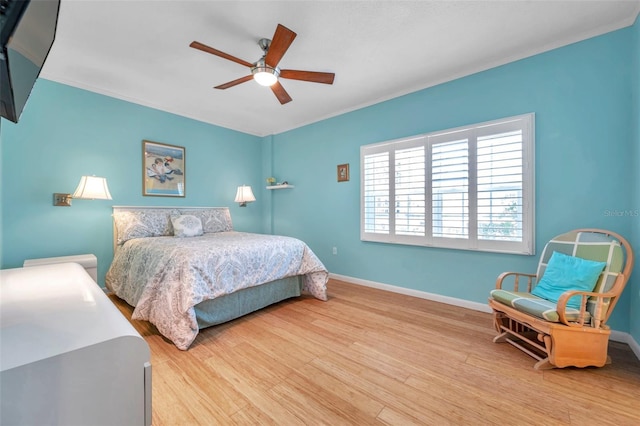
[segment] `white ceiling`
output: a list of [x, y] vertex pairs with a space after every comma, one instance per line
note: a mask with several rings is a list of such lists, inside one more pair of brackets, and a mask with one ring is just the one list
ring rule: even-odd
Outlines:
[[[640, 10], [640, 1], [286, 1], [242, 1], [62, 0], [56, 39], [41, 74], [44, 78], [224, 127], [259, 136], [275, 134], [343, 113], [633, 24]], [[272, 38], [278, 22], [299, 34], [279, 64], [280, 68], [332, 72], [336, 74], [333, 86], [282, 79], [282, 84], [294, 100], [282, 106], [270, 90], [250, 81], [226, 90], [217, 90], [212, 87], [249, 74], [247, 67], [188, 47], [195, 40], [249, 62], [255, 62], [263, 54], [256, 42], [261, 38]]]

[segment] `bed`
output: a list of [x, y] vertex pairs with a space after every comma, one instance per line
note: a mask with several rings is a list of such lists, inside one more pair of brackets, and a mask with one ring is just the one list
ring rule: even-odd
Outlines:
[[225, 207], [182, 208], [170, 207], [117, 207], [113, 207], [114, 238], [114, 258], [106, 275], [106, 287], [134, 307], [132, 319], [149, 321], [181, 350], [187, 350], [201, 329], [231, 320], [285, 299], [308, 293], [320, 300], [327, 301], [326, 288], [328, 272], [322, 263], [305, 243], [295, 238], [233, 231], [229, 209]]

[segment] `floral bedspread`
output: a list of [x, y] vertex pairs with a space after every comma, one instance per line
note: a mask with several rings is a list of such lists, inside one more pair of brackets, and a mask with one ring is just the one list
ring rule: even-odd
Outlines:
[[328, 272], [322, 263], [305, 243], [295, 238], [230, 231], [205, 234], [199, 237], [181, 238], [170, 236], [131, 239], [120, 246], [106, 275], [106, 287], [135, 308], [131, 319], [150, 320], [162, 334], [173, 342], [179, 349], [186, 350], [198, 334], [198, 329], [194, 306], [203, 301], [282, 278], [297, 275], [303, 275], [303, 290], [322, 300], [327, 300], [326, 291]]

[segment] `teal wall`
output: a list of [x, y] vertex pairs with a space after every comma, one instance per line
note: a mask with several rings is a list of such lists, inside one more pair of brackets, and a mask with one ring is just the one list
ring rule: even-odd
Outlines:
[[[600, 227], [631, 236], [632, 217], [607, 216], [606, 211], [632, 209], [628, 182], [638, 161], [630, 156], [632, 129], [630, 90], [631, 72], [632, 30], [625, 29], [539, 55], [277, 135], [273, 138], [274, 168], [277, 177], [295, 182], [297, 188], [275, 194], [273, 217], [275, 233], [300, 237], [310, 245], [333, 273], [484, 303], [497, 275], [504, 270], [535, 272], [537, 256], [511, 255], [362, 242], [359, 237], [360, 181], [359, 149], [361, 145], [531, 112], [536, 113], [536, 231], [537, 253], [552, 236], [577, 227]], [[612, 327], [625, 331], [629, 329], [630, 296], [628, 290], [614, 313]], [[336, 164], [350, 163], [351, 178], [349, 182], [336, 183]], [[338, 255], [331, 255], [333, 246], [338, 247]]]
[[[633, 206], [636, 211], [640, 211], [640, 15], [636, 20], [635, 24], [632, 28], [633, 33], [632, 50], [633, 69], [632, 70], [632, 96], [633, 102], [631, 110], [632, 111], [633, 139], [631, 150], [631, 158], [635, 159], [633, 168], [634, 174], [630, 182], [632, 193]], [[631, 299], [630, 304], [630, 332], [636, 342], [640, 345], [640, 261], [636, 261], [636, 270], [632, 277], [629, 294]], [[640, 217], [637, 217], [633, 224], [632, 234], [634, 247], [636, 248], [636, 255], [640, 257]]]
[[[630, 238], [633, 245], [640, 248], [640, 231], [637, 218], [609, 215], [605, 212], [638, 209], [640, 170], [638, 23], [631, 27], [280, 134], [262, 138], [251, 136], [40, 79], [18, 125], [5, 121], [0, 122], [2, 253], [1, 268], [18, 267], [27, 258], [93, 253], [99, 257], [99, 279], [101, 283], [112, 257], [111, 205], [145, 205], [230, 206], [236, 229], [292, 235], [304, 239], [333, 273], [484, 303], [497, 275], [504, 270], [534, 271], [538, 256], [511, 255], [362, 242], [359, 238], [360, 180], [359, 149], [361, 145], [529, 112], [536, 112], [536, 237], [538, 254], [545, 240], [574, 227], [599, 227], [614, 230]], [[187, 177], [186, 199], [141, 196], [141, 141], [147, 139], [186, 147]], [[107, 176], [114, 201], [75, 200], [70, 208], [52, 207], [53, 192], [72, 192], [82, 174]], [[611, 325], [619, 331], [631, 331], [636, 341], [640, 341], [640, 280], [637, 272], [614, 314]], [[238, 184], [251, 184], [258, 200], [244, 209], [231, 202]], [[267, 175], [296, 184], [294, 189], [271, 191], [264, 190]], [[336, 183], [336, 164], [350, 163], [351, 181]]]
[[[25, 259], [86, 253], [94, 253], [98, 258], [100, 284], [112, 259], [111, 205], [126, 205], [230, 206], [235, 227], [240, 230], [261, 231], [261, 192], [256, 192], [257, 202], [241, 209], [233, 202], [236, 186], [245, 184], [264, 188], [261, 170], [261, 138], [229, 130], [41, 79], [37, 83], [18, 124], [5, 121], [1, 123], [2, 149], [2, 268], [20, 267]], [[186, 147], [186, 197], [180, 198], [142, 196], [142, 139]], [[81, 176], [86, 174], [106, 177], [114, 200], [74, 200], [71, 207], [53, 207], [53, 192], [73, 192]]]

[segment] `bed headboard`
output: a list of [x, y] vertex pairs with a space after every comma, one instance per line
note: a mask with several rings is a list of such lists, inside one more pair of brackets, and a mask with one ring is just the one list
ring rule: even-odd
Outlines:
[[221, 232], [233, 230], [229, 207], [193, 207], [171, 206], [113, 206], [113, 243], [114, 255], [119, 246], [129, 239], [159, 236], [168, 236], [173, 235], [173, 229], [171, 217], [187, 214], [197, 216], [202, 222], [204, 233]]

